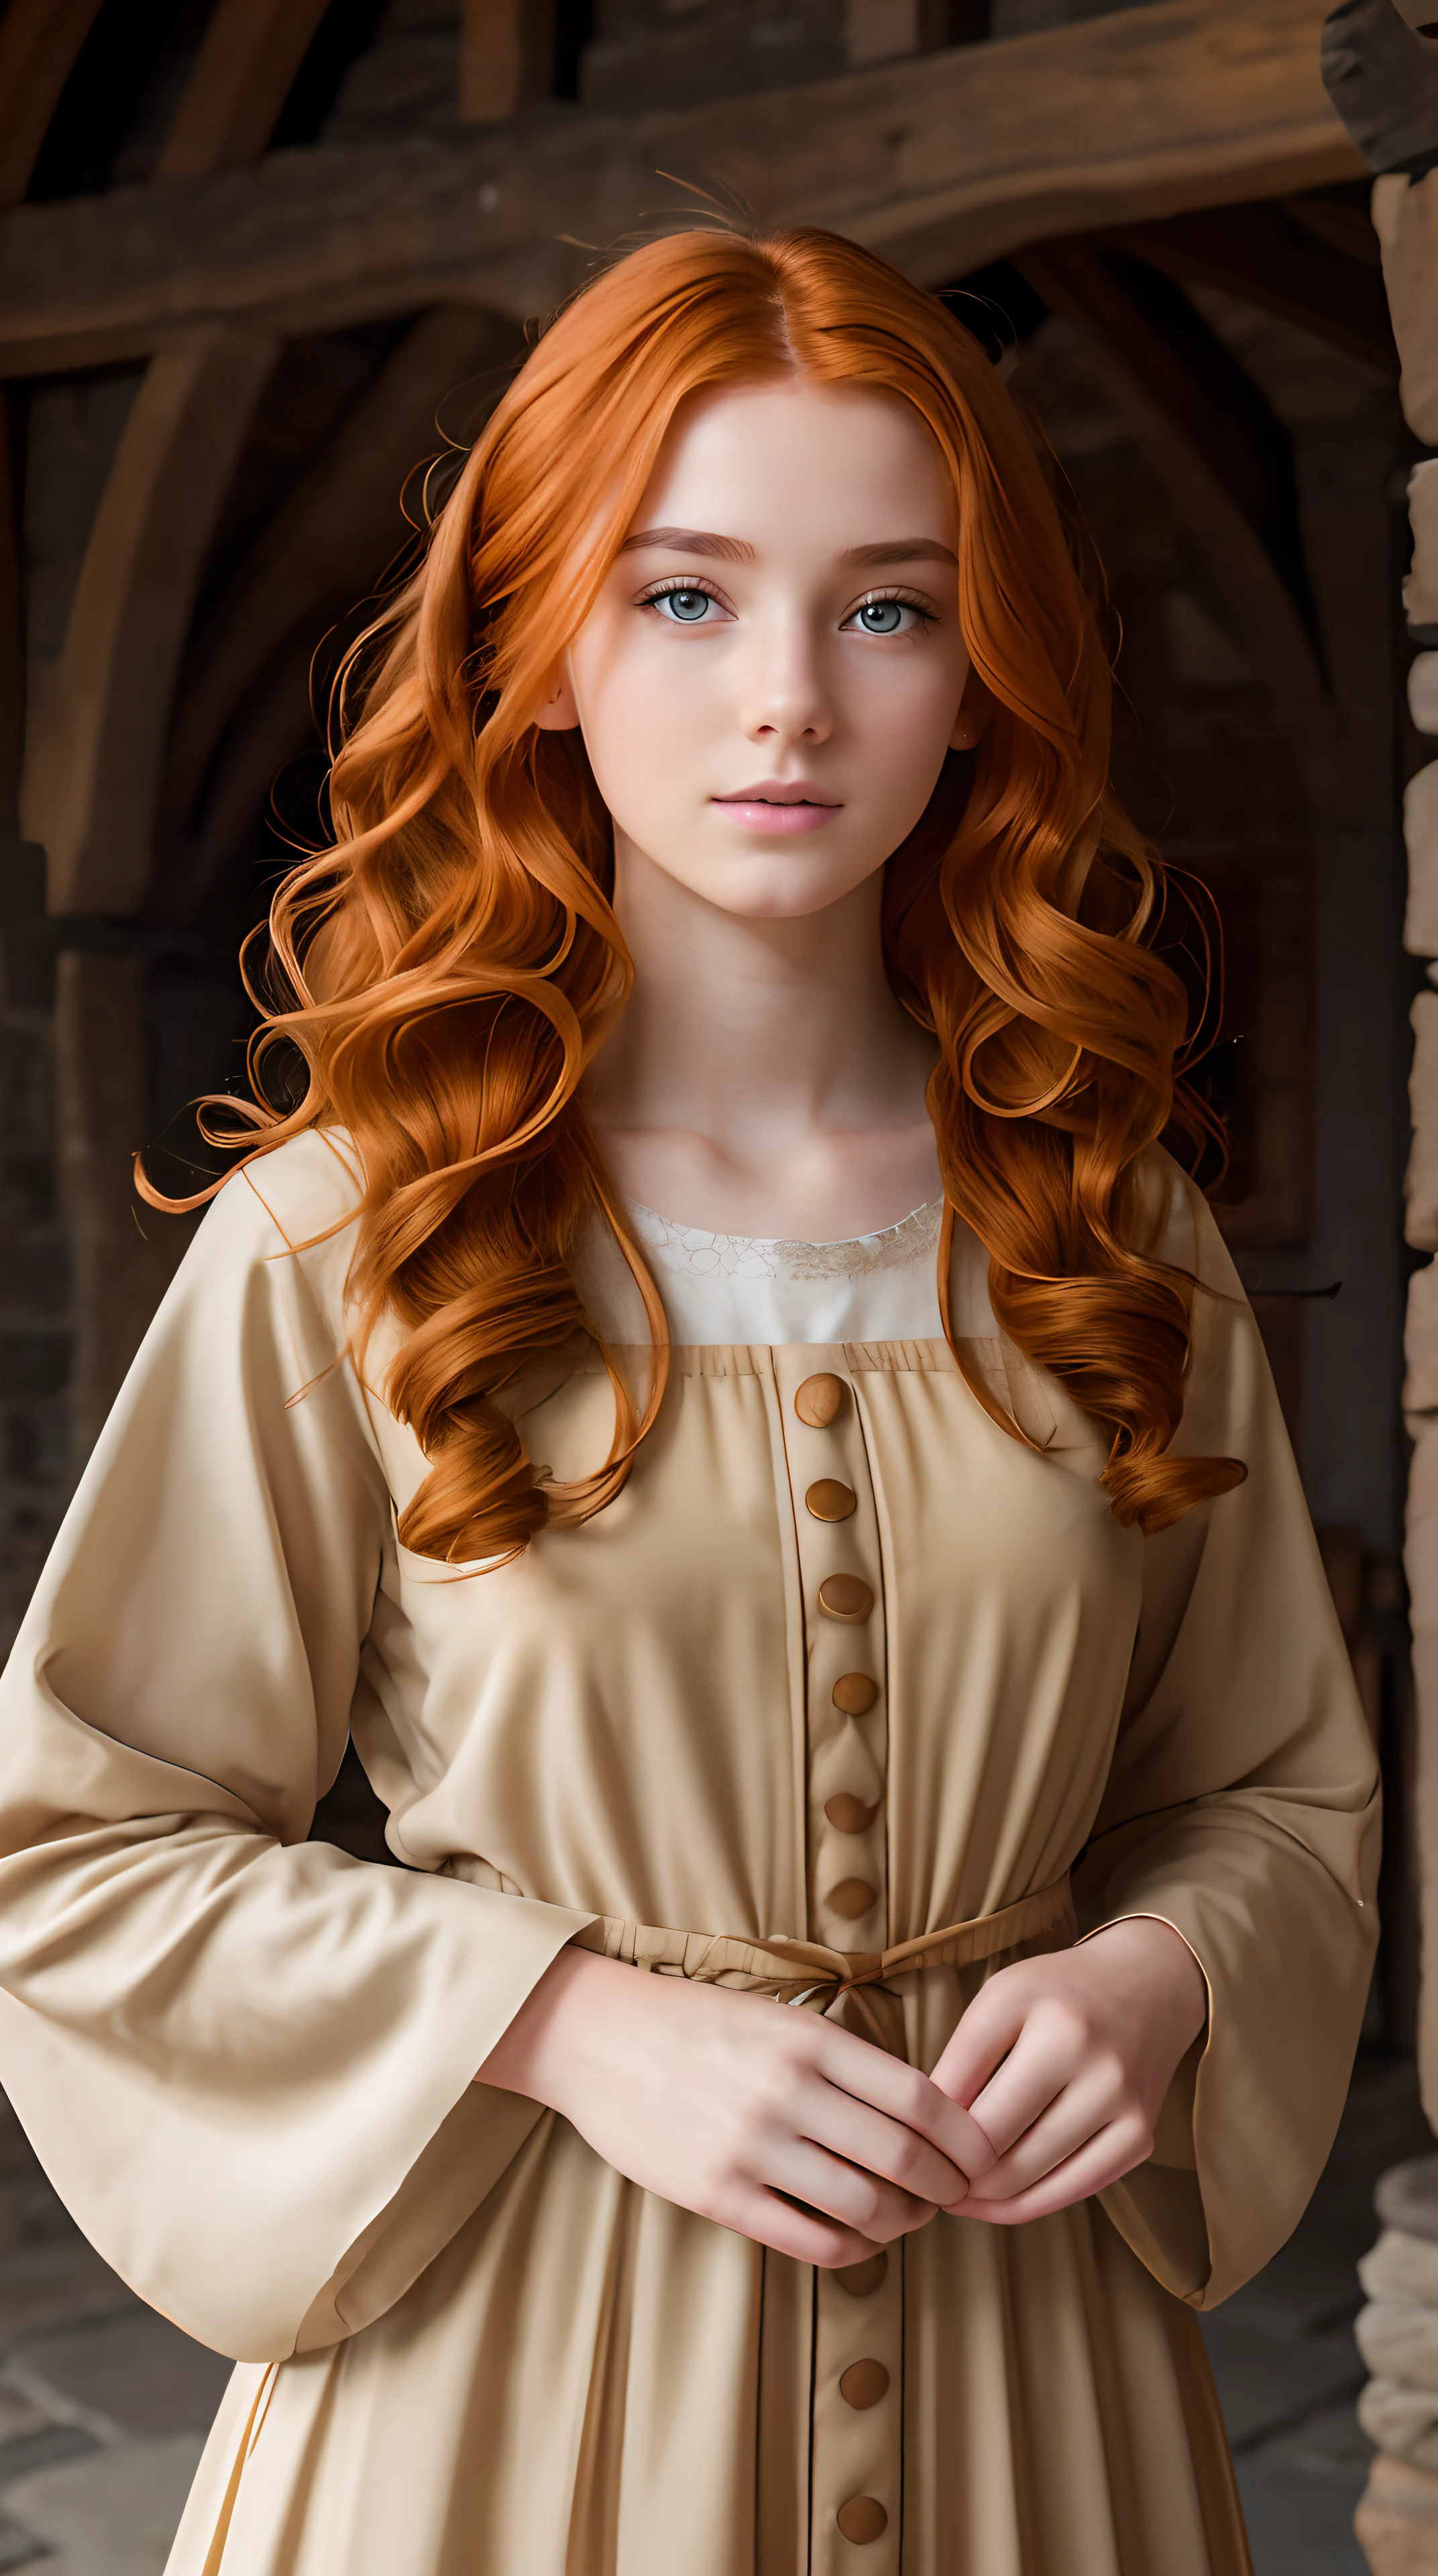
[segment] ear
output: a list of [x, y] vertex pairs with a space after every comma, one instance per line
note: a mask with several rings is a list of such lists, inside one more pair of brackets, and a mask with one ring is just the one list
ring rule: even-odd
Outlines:
[[534, 720], [539, 729], [559, 731], [574, 729], [579, 726], [580, 716], [566, 661], [558, 674], [553, 691], [542, 707]]
[[969, 750], [975, 747], [985, 729], [992, 703], [985, 688], [971, 670], [966, 681], [960, 706], [949, 740], [950, 748], [957, 750]]

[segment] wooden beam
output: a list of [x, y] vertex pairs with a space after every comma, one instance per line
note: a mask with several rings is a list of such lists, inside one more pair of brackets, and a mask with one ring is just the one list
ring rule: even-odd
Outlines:
[[1116, 410], [1128, 421], [1151, 467], [1205, 556], [1216, 585], [1229, 601], [1239, 639], [1268, 689], [1276, 720], [1289, 739], [1316, 811], [1334, 794], [1342, 750], [1316, 638], [1316, 619], [1301, 548], [1287, 434], [1273, 417], [1258, 390], [1188, 307], [1185, 323], [1152, 292], [1166, 283], [1149, 270], [1150, 287], [1133, 274], [1139, 263], [1077, 243], [1059, 242], [1024, 251], [1016, 264], [1047, 304], [1084, 325], [1093, 372]]
[[1118, 228], [1099, 237], [1132, 252], [1181, 283], [1192, 281], [1219, 288], [1304, 329], [1396, 383], [1399, 363], [1380, 272], [1316, 236], [1311, 228], [1281, 205], [1272, 202], [1203, 210], [1139, 227]]
[[460, 122], [466, 125], [499, 121], [509, 118], [523, 103], [549, 96], [552, 84], [555, 29], [554, 0], [463, 0], [460, 61]]
[[33, 666], [21, 800], [22, 830], [47, 849], [52, 912], [124, 915], [136, 907], [148, 883], [162, 749], [176, 670], [205, 555], [255, 402], [278, 352], [278, 341], [261, 331], [212, 326], [151, 362], [131, 409], [90, 536], [62, 653], [56, 664]]
[[761, 223], [825, 223], [884, 252], [925, 282], [939, 284], [1040, 238], [1315, 186], [1361, 173], [1361, 162], [1325, 98], [1316, 61], [1323, 0], [1151, 0], [1153, 5], [1011, 41], [962, 47], [808, 87], [626, 121], [592, 114], [515, 120], [453, 147], [418, 140], [384, 148], [279, 152], [251, 172], [116, 191], [99, 200], [18, 209], [0, 218], [0, 372], [36, 372], [135, 355], [204, 320], [240, 316], [286, 331], [331, 327], [466, 297], [520, 321], [551, 307], [588, 274], [592, 253], [664, 211], [676, 226], [693, 221], [693, 202], [655, 178], [660, 170], [731, 189]]
[[[198, 852], [192, 839], [197, 796], [221, 735], [246, 696], [291, 636], [298, 632], [309, 656], [331, 618], [354, 606], [383, 573], [406, 533], [399, 500], [407, 473], [443, 444], [435, 413], [445, 397], [468, 385], [478, 397], [463, 404], [466, 431], [476, 430], [524, 346], [514, 327], [468, 307], [445, 307], [425, 316], [408, 332], [354, 408], [319, 452], [215, 603], [188, 652], [166, 758], [160, 844], [174, 896], [185, 897], [217, 856], [207, 824]], [[274, 755], [275, 719], [257, 728], [253, 786], [225, 783], [218, 855], [225, 855], [234, 836], [233, 815], [247, 804], [246, 825], [266, 792], [277, 762], [306, 738], [306, 699], [300, 688], [293, 734]]]
[[66, 81], [98, 11], [101, 0], [12, 0], [0, 24], [0, 208], [23, 201], [35, 162]]
[[246, 164], [264, 151], [328, 0], [219, 0], [157, 161], [154, 176], [161, 181], [186, 180]]

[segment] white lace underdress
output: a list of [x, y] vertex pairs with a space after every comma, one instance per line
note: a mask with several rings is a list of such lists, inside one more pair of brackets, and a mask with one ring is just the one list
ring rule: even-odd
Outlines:
[[626, 1204], [665, 1306], [673, 1341], [684, 1344], [773, 1344], [927, 1339], [941, 1336], [936, 1265], [943, 1201], [936, 1198], [887, 1228], [844, 1241], [820, 1243], [735, 1237], [670, 1220], [633, 1201]]

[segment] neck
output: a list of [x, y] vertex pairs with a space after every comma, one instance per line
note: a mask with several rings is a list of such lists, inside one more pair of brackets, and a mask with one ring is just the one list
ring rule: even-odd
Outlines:
[[623, 1019], [591, 1071], [586, 1096], [622, 1189], [669, 1214], [749, 1232], [859, 1231], [902, 1214], [936, 1188], [934, 1151], [923, 1097], [933, 1046], [896, 1002], [884, 974], [880, 933], [881, 873], [823, 911], [798, 919], [740, 917], [707, 903], [619, 837], [614, 905], [635, 965], [634, 989]]

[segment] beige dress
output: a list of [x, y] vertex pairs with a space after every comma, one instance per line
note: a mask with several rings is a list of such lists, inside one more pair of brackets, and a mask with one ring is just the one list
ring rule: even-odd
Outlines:
[[[424, 1461], [345, 1356], [351, 1174], [333, 1145], [309, 1135], [225, 1187], [164, 1303], [84, 1478], [4, 1680], [0, 1714], [0, 2074], [56, 2185], [104, 2255], [147, 2300], [239, 2362], [174, 2549], [174, 2576], [1237, 2576], [1246, 2548], [1194, 2309], [1224, 2297], [1283, 2242], [1326, 2156], [1342, 2099], [1371, 1962], [1375, 1768], [1256, 1332], [1208, 1213], [1175, 1178], [1168, 1248], [1203, 1275], [1183, 1447], [1243, 1455], [1247, 1484], [1152, 1542], [1113, 1522], [1094, 1430], [996, 1335], [978, 1246], [960, 1237], [952, 1281], [957, 1331], [1039, 1445], [1018, 1444], [976, 1402], [889, 1237], [859, 1248], [873, 1332], [820, 1251], [817, 1280], [769, 1280], [775, 1337], [682, 1344], [657, 1426], [616, 1503], [498, 1572], [456, 1574], [404, 1551], [394, 1525]], [[1070, 1868], [1082, 1923], [1150, 1911], [1181, 1930], [1209, 1979], [1209, 2033], [1174, 2083], [1153, 2160], [1098, 2200], [1010, 2232], [944, 2216], [856, 2277], [814, 2273], [628, 2185], [554, 2115], [470, 2079], [550, 1959], [574, 1936], [650, 1967], [828, 2002], [849, 1955], [921, 1945], [836, 2008], [928, 2067], [992, 1966], [1063, 1940]], [[603, 1456], [613, 1397], [589, 1359], [522, 1415], [530, 1457], [563, 1478]], [[303, 1839], [351, 1727], [406, 1869], [375, 1867]], [[605, 1330], [636, 1344], [613, 1247], [596, 1246], [589, 1292]], [[692, 1323], [693, 1244], [661, 1270], [675, 1319]], [[841, 1382], [827, 1426], [794, 1399], [816, 1373]], [[818, 1517], [805, 1497], [825, 1482], [851, 1489], [846, 1518]], [[837, 1797], [866, 1811], [854, 1832], [826, 1812]]]

